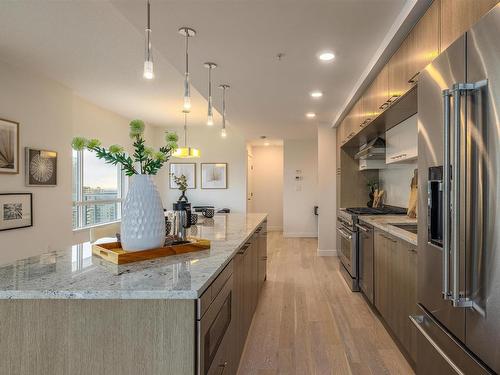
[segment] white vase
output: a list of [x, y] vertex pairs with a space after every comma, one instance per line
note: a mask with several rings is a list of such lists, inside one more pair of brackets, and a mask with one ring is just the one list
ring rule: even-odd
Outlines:
[[164, 245], [165, 237], [165, 221], [162, 203], [157, 189], [150, 176], [146, 175], [136, 175], [132, 177], [128, 193], [122, 208], [121, 233], [121, 241], [123, 249], [129, 251], [137, 251], [161, 247]]

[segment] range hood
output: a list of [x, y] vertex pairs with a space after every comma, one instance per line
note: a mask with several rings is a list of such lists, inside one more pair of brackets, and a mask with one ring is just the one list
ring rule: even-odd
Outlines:
[[386, 155], [385, 142], [382, 138], [378, 137], [362, 146], [359, 151], [355, 156], [355, 159], [364, 160], [385, 160]]

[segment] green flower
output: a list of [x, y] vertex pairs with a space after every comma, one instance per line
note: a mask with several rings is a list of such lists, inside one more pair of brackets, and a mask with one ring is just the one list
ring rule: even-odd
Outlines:
[[151, 147], [145, 147], [144, 152], [144, 153], [147, 157], [152, 158], [155, 154], [155, 150]]
[[112, 154], [119, 154], [123, 152], [123, 147], [115, 144], [110, 146], [108, 151]]
[[154, 155], [154, 159], [161, 162], [165, 162], [166, 161], [166, 157], [164, 153], [160, 152], [156, 152]]
[[167, 144], [167, 146], [169, 149], [174, 150], [178, 148], [178, 145], [176, 141], [169, 141]]
[[145, 128], [145, 125], [143, 121], [141, 120], [137, 120], [137, 119], [130, 122], [130, 137], [132, 138], [141, 136], [144, 132]]
[[80, 151], [87, 147], [88, 141], [86, 138], [82, 137], [74, 137], [71, 144], [73, 149], [76, 151]]
[[87, 143], [87, 148], [91, 149], [96, 147], [100, 147], [101, 146], [101, 142], [97, 139], [89, 139]]
[[178, 142], [178, 138], [179, 140], [177, 133], [171, 132], [166, 132], [165, 135], [165, 139], [167, 143], [169, 143], [174, 142], [174, 143]]

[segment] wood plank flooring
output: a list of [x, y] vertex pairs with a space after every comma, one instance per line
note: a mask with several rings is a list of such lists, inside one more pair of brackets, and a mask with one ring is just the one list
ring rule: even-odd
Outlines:
[[359, 293], [352, 293], [344, 282], [338, 270], [338, 259], [334, 257], [320, 257], [316, 256], [317, 240], [300, 238], [286, 239], [279, 232], [270, 232], [268, 240], [268, 275], [252, 325], [240, 365], [238, 375], [263, 375], [370, 374], [413, 374], [413, 371], [377, 317], [371, 310]]

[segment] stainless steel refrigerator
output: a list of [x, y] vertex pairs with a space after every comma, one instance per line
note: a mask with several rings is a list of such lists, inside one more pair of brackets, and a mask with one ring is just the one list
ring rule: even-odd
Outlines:
[[421, 73], [418, 84], [418, 102], [419, 146], [418, 290], [419, 314], [410, 318], [418, 330], [417, 373], [427, 375], [500, 373], [500, 4], [496, 7], [439, 56]]

